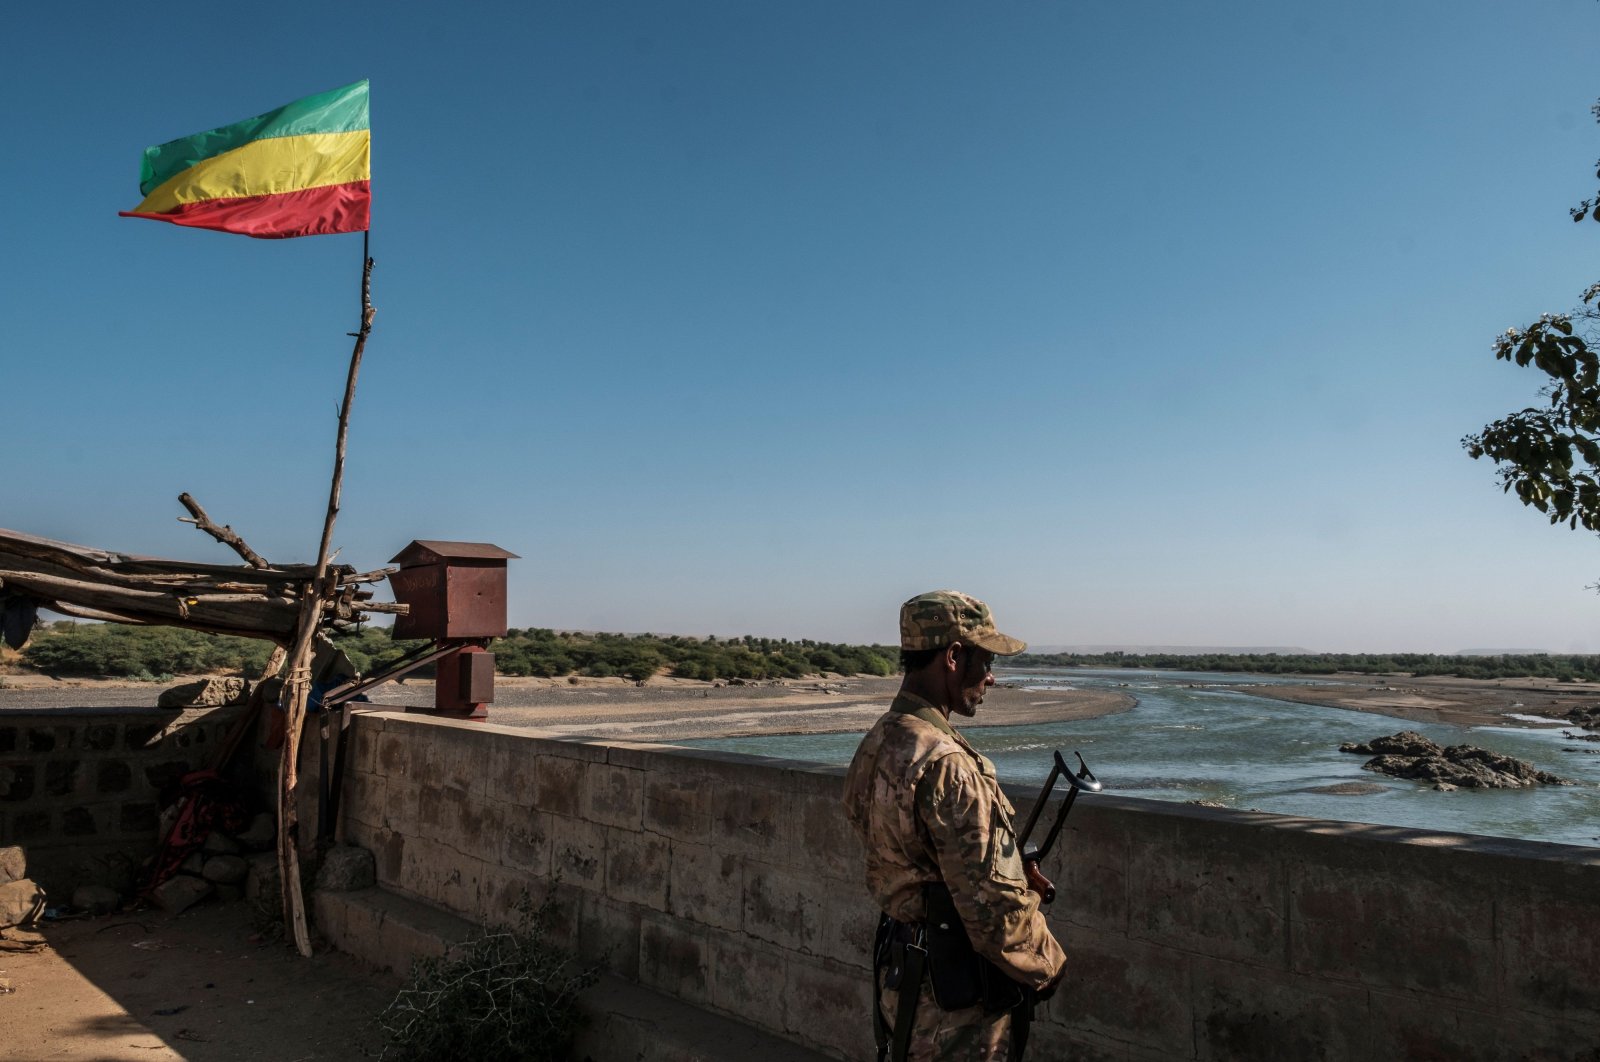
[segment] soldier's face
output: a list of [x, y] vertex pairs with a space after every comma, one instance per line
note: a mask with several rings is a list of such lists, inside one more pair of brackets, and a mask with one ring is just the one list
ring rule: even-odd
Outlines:
[[960, 672], [958, 695], [954, 701], [955, 712], [967, 717], [975, 716], [978, 705], [982, 703], [987, 689], [994, 684], [992, 665], [995, 658], [993, 653], [977, 647], [963, 647], [961, 652], [962, 668]]

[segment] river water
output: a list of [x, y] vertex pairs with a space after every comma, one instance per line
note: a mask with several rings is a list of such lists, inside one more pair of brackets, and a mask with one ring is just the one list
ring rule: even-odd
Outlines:
[[[1054, 691], [1076, 688], [1121, 688], [1139, 700], [1133, 710], [1092, 720], [1003, 727], [971, 727], [962, 732], [976, 748], [995, 761], [1002, 780], [1025, 785], [1042, 785], [1056, 747], [1074, 765], [1073, 750], [1080, 751], [1110, 793], [1174, 801], [1214, 800], [1236, 808], [1300, 816], [1594, 846], [1600, 846], [1600, 744], [1563, 738], [1573, 725], [1530, 717], [1510, 726], [1475, 727], [1414, 723], [1378, 715], [1292, 703], [1240, 693], [1229, 687], [1317, 683], [1274, 676], [1185, 672], [1072, 670], [999, 672], [996, 680], [1038, 691], [1043, 701]], [[1423, 783], [1390, 778], [1360, 769], [1369, 757], [1338, 752], [1340, 742], [1368, 740], [1407, 728], [1445, 745], [1472, 744], [1517, 757], [1581, 784], [1568, 787], [1541, 786], [1530, 789], [1434, 791]], [[834, 764], [848, 764], [860, 734], [765, 736], [687, 741], [678, 744]], [[1362, 782], [1377, 790], [1353, 796], [1316, 790]]]

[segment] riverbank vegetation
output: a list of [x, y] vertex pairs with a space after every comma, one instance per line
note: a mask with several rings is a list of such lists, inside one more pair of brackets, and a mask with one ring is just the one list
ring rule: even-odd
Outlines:
[[1193, 654], [1112, 652], [1101, 654], [1024, 654], [1010, 662], [1013, 667], [1069, 667], [1142, 669], [1263, 674], [1407, 674], [1418, 677], [1441, 676], [1478, 679], [1541, 678], [1563, 681], [1600, 681], [1600, 656], [1543, 654], [1459, 655], [1427, 654], [1266, 654], [1254, 655], [1217, 653]]
[[[889, 676], [898, 668], [898, 649], [885, 646], [861, 646], [816, 641], [746, 637], [728, 639], [554, 631], [548, 628], [515, 629], [491, 644], [498, 674], [514, 676], [565, 677], [624, 677], [638, 681], [663, 673], [700, 680], [798, 678], [826, 673]], [[28, 668], [55, 676], [125, 678], [149, 681], [181, 674], [259, 674], [271, 650], [269, 641], [205, 634], [174, 628], [62, 621], [36, 631], [19, 660]], [[358, 671], [368, 673], [394, 662], [421, 642], [393, 640], [385, 627], [335, 637]]]
[[[828, 673], [888, 676], [898, 672], [897, 648], [746, 636], [731, 638], [617, 634], [516, 628], [491, 644], [499, 675], [559, 678], [573, 676], [644, 679], [660, 674], [699, 680], [763, 680], [800, 678]], [[1600, 681], [1600, 655], [1515, 654], [1461, 656], [1436, 654], [1241, 654], [1107, 653], [1103, 654], [1027, 654], [1001, 662], [1004, 666], [1111, 668], [1271, 674], [1402, 674], [1482, 679], [1541, 678], [1563, 681]], [[176, 628], [62, 621], [40, 628], [20, 656], [7, 655], [8, 661], [52, 676], [122, 678], [151, 681], [182, 674], [259, 674], [272, 647], [264, 640], [208, 635]], [[369, 673], [393, 662], [422, 642], [392, 640], [387, 628], [369, 628], [335, 638], [359, 672]]]

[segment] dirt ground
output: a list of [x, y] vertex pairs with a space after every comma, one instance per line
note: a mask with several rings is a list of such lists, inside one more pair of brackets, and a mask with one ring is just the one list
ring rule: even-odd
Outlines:
[[204, 904], [176, 918], [152, 910], [45, 924], [38, 932], [14, 928], [0, 933], [0, 1059], [17, 1062], [342, 1062], [381, 1048], [382, 1036], [372, 1021], [394, 995], [399, 983], [325, 949], [307, 961], [286, 944], [253, 940], [247, 903]]
[[1600, 685], [1589, 683], [1563, 683], [1542, 679], [1477, 680], [1448, 677], [1372, 676], [1325, 676], [1328, 685], [1239, 686], [1237, 692], [1297, 702], [1380, 714], [1414, 722], [1439, 722], [1473, 726], [1515, 723], [1517, 714], [1560, 719], [1573, 708], [1600, 704]]

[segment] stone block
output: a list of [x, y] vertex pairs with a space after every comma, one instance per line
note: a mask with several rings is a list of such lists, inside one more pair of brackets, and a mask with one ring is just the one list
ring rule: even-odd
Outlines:
[[1600, 1011], [1600, 983], [1595, 976], [1600, 959], [1600, 947], [1595, 930], [1595, 896], [1591, 887], [1565, 894], [1546, 889], [1528, 888], [1499, 896], [1494, 913], [1499, 930], [1499, 953], [1503, 971], [1502, 1003], [1553, 1017], [1575, 1017], [1591, 1021]]
[[466, 797], [456, 808], [457, 834], [454, 845], [459, 850], [490, 862], [498, 860], [505, 828], [506, 806], [489, 800], [485, 796], [468, 793]]
[[680, 999], [698, 1003], [710, 1001], [710, 948], [704, 930], [678, 920], [651, 914], [642, 914], [640, 925], [639, 950], [639, 982]]
[[579, 901], [578, 940], [575, 950], [581, 963], [600, 963], [617, 975], [633, 981], [639, 980], [641, 914], [638, 909], [612, 901], [596, 893], [585, 892]]
[[354, 821], [370, 826], [379, 826], [384, 824], [387, 803], [388, 782], [383, 776], [368, 772], [363, 773], [347, 772], [344, 777], [339, 809], [342, 822], [347, 823]]
[[[107, 751], [115, 747], [117, 742], [117, 728], [113, 723], [87, 726], [83, 733], [82, 748], [93, 751]], [[3, 747], [0, 752], [6, 751]]]
[[478, 905], [472, 916], [481, 924], [495, 926], [515, 925], [519, 916], [517, 906], [525, 895], [535, 906], [550, 887], [545, 880], [526, 871], [511, 869], [501, 866], [488, 865], [483, 870], [479, 886]]
[[706, 936], [710, 954], [711, 1004], [749, 1023], [778, 1032], [784, 1032], [785, 956], [771, 947], [751, 940], [739, 934], [708, 930]]
[[157, 706], [161, 708], [185, 708], [218, 707], [242, 704], [248, 699], [249, 685], [247, 680], [237, 677], [209, 677], [173, 686], [161, 692], [158, 697]]
[[[1028, 1057], [1046, 1060], [1070, 1060], [1074, 1062], [1129, 1062], [1128, 1046], [1111, 1041], [1086, 1036], [1053, 1021], [1042, 1020], [1036, 1015], [1030, 1031]], [[1152, 1056], [1151, 1062], [1171, 1062], [1164, 1056]]]
[[806, 796], [799, 799], [797, 809], [801, 839], [801, 851], [808, 865], [820, 872], [857, 887], [864, 881], [865, 869], [864, 855], [859, 840], [847, 821], [837, 793], [823, 796]]
[[388, 830], [379, 830], [366, 846], [373, 850], [377, 859], [379, 883], [399, 885], [405, 862], [405, 835], [396, 831]]
[[236, 839], [248, 851], [261, 851], [274, 847], [276, 836], [276, 820], [271, 812], [262, 812], [253, 816], [247, 828], [238, 835]]
[[676, 840], [702, 842], [707, 839], [710, 820], [710, 792], [705, 779], [688, 773], [676, 773], [664, 770], [653, 770], [644, 773], [643, 824], [645, 829]]
[[539, 810], [566, 816], [575, 816], [579, 814], [583, 785], [584, 761], [562, 757], [544, 756], [539, 760], [535, 782], [535, 805]]
[[1367, 1048], [1368, 1019], [1366, 991], [1356, 986], [1330, 985], [1325, 981], [1287, 975], [1279, 971], [1248, 967], [1212, 959], [1191, 959], [1195, 1040], [1199, 1062], [1245, 1059], [1338, 1062], [1349, 1059], [1396, 1056], [1373, 1055]]
[[12, 926], [30, 923], [42, 913], [46, 899], [45, 894], [31, 879], [20, 878], [0, 885], [0, 929]]
[[19, 802], [27, 800], [33, 796], [35, 786], [36, 768], [32, 763], [8, 763], [0, 766], [0, 800]]
[[378, 739], [382, 732], [381, 721], [369, 718], [363, 713], [354, 713], [352, 717], [350, 727], [343, 731], [342, 740], [348, 743], [346, 747], [346, 770], [348, 775], [380, 773], [377, 756]]
[[604, 885], [605, 847], [606, 841], [605, 827], [577, 819], [559, 815], [550, 815], [551, 873], [564, 881], [588, 890], [601, 891]]
[[101, 885], [81, 885], [74, 889], [72, 896], [72, 906], [87, 911], [93, 915], [102, 915], [115, 911], [120, 904], [121, 898], [117, 890]]
[[539, 759], [531, 742], [502, 736], [498, 736], [489, 746], [485, 766], [485, 790], [487, 798], [515, 807], [531, 806], [537, 798], [537, 776]]
[[729, 930], [739, 930], [743, 921], [743, 860], [737, 856], [720, 852], [708, 846], [675, 841], [671, 846], [670, 888], [667, 907], [673, 915], [699, 923]]
[[65, 728], [56, 728], [34, 727], [27, 731], [27, 748], [30, 753], [45, 753], [59, 750], [64, 751], [70, 750], [71, 732]]
[[1127, 875], [1130, 917], [1129, 936], [1201, 954], [1284, 967], [1287, 944], [1285, 909], [1286, 875], [1272, 845], [1259, 833], [1216, 822], [1174, 819], [1154, 822], [1131, 840]]
[[1437, 852], [1408, 853], [1397, 846], [1325, 848], [1323, 865], [1295, 862], [1290, 890], [1291, 958], [1295, 972], [1376, 987], [1405, 988], [1453, 998], [1493, 999], [1496, 987], [1495, 911], [1493, 894], [1475, 889], [1471, 881], [1452, 882], [1429, 872], [1443, 870]]
[[413, 781], [411, 769], [411, 756], [406, 733], [386, 729], [378, 735], [375, 753], [377, 772], [390, 779], [407, 779]]
[[61, 832], [63, 836], [81, 838], [94, 836], [100, 831], [94, 810], [86, 806], [75, 806], [63, 810], [61, 820]]
[[177, 874], [154, 888], [149, 894], [151, 899], [171, 915], [178, 915], [210, 895], [214, 888], [211, 882], [186, 874]]
[[880, 912], [866, 896], [864, 889], [857, 892], [833, 891], [822, 906], [822, 930], [818, 950], [821, 955], [844, 965], [856, 967], [867, 977], [870, 969], [872, 947]]
[[275, 852], [261, 852], [245, 857], [248, 865], [248, 870], [244, 883], [244, 896], [254, 902], [258, 897], [278, 895], [281, 890], [278, 860]]
[[1191, 983], [1188, 957], [1163, 948], [1092, 930], [1076, 930], [1067, 944], [1069, 970], [1060, 989], [1048, 1005], [1050, 1018], [1081, 1035], [1128, 1044], [1176, 1059], [1193, 1057]]
[[215, 884], [235, 884], [243, 882], [249, 869], [248, 863], [240, 856], [229, 854], [217, 854], [205, 858], [201, 871], [201, 877]]
[[126, 792], [132, 784], [132, 772], [128, 763], [118, 760], [103, 760], [98, 763], [96, 770], [96, 792], [108, 795]]
[[730, 784], [725, 780], [719, 780], [711, 787], [710, 844], [722, 850], [755, 856], [769, 863], [798, 861], [804, 863], [804, 854], [792, 840], [794, 835], [788, 800], [783, 792], [754, 783], [761, 775], [751, 767], [742, 772], [749, 776], [749, 784]]
[[[1552, 1027], [1547, 1021], [1516, 1022], [1516, 1016], [1487, 1007], [1460, 1006], [1416, 993], [1368, 991], [1366, 1059], [1437, 1059], [1452, 1062], [1486, 1062], [1510, 1057], [1552, 1059], [1567, 1057], [1560, 1051], [1529, 1051], [1529, 1033], [1537, 1040], [1540, 1030]], [[1573, 1042], [1600, 1044], [1600, 1039], [1591, 1035], [1559, 1046], [1570, 1047]], [[1521, 1053], [1514, 1055], [1502, 1048], [1517, 1043]]]
[[152, 802], [131, 802], [121, 806], [118, 815], [118, 828], [121, 833], [154, 836], [158, 831], [160, 815], [156, 804]]
[[827, 887], [818, 880], [801, 875], [792, 868], [746, 860], [744, 871], [742, 928], [748, 935], [795, 951], [818, 953], [821, 948], [823, 923], [823, 904], [833, 899]]
[[79, 760], [52, 760], [45, 764], [43, 793], [49, 796], [69, 796], [75, 791], [80, 764]]
[[406, 775], [382, 777], [384, 803], [378, 815], [380, 825], [405, 834], [421, 834], [421, 799], [422, 787], [414, 782]]
[[469, 912], [476, 909], [479, 880], [485, 865], [482, 861], [460, 853], [437, 841], [418, 836], [405, 838], [400, 853], [400, 870], [396, 883], [404, 890], [432, 903], [454, 912]]
[[206, 836], [201, 849], [208, 854], [237, 854], [244, 848], [238, 841], [216, 829], [212, 829]]
[[49, 837], [53, 832], [53, 818], [49, 810], [16, 812], [12, 821], [12, 837], [18, 840], [36, 840]]
[[170, 760], [146, 765], [143, 771], [146, 785], [152, 790], [158, 793], [170, 786], [176, 786], [185, 774], [190, 773], [191, 767], [187, 760]]
[[0, 884], [4, 884], [24, 878], [26, 874], [26, 852], [21, 846], [0, 846]]
[[325, 852], [317, 874], [316, 888], [337, 891], [349, 891], [371, 887], [376, 884], [376, 863], [372, 852], [365, 848], [347, 844], [333, 846]]
[[526, 807], [506, 807], [504, 811], [505, 820], [503, 829], [499, 860], [502, 866], [541, 878], [549, 875], [551, 863], [550, 817]]
[[9, 754], [16, 751], [18, 740], [18, 728], [14, 726], [2, 726], [0, 730], [0, 754]]
[[422, 837], [457, 848], [460, 814], [468, 798], [465, 792], [453, 786], [442, 786], [423, 782], [418, 793], [418, 820], [419, 832]]
[[1058, 900], [1046, 910], [1052, 926], [1082, 926], [1118, 933], [1128, 932], [1130, 925], [1129, 850], [1130, 844], [1126, 812], [1104, 813], [1092, 800], [1077, 802], [1054, 852], [1041, 869], [1057, 884]]
[[670, 876], [670, 843], [665, 837], [612, 827], [606, 831], [606, 894], [615, 900], [632, 903], [658, 911], [666, 911]]
[[614, 766], [603, 763], [588, 763], [583, 773], [583, 793], [580, 813], [582, 817], [594, 822], [635, 831], [640, 829], [642, 818], [643, 788], [644, 772], [630, 768]]
[[863, 1059], [873, 1057], [875, 1049], [871, 1027], [871, 982], [856, 969], [837, 966], [826, 961], [812, 962], [795, 957], [786, 964], [783, 1018], [785, 1029], [804, 1044], [821, 1048], [843, 1058]]
[[476, 800], [486, 795], [486, 764], [489, 742], [492, 736], [478, 732], [475, 725], [435, 719], [439, 725], [422, 728], [415, 748], [419, 750], [426, 744], [427, 755], [424, 780], [459, 789]]
[[165, 724], [130, 723], [125, 726], [123, 734], [123, 744], [125, 749], [135, 752], [146, 752], [158, 747], [165, 731]]

